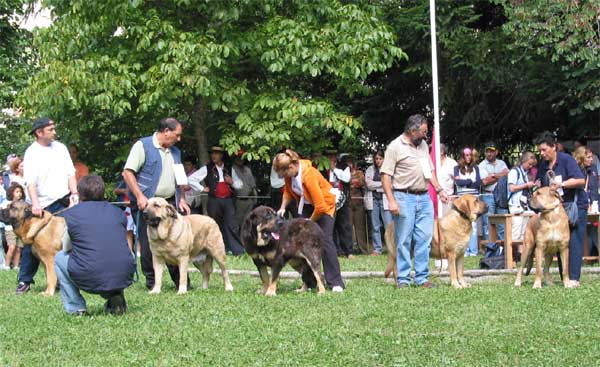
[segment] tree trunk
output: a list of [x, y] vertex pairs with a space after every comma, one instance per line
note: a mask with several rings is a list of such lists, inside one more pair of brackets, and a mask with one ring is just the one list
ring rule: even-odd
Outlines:
[[198, 167], [204, 166], [209, 160], [208, 148], [207, 144], [206, 131], [206, 109], [202, 98], [198, 98], [196, 102], [193, 107], [192, 113], [190, 117], [193, 125], [196, 141], [198, 152]]

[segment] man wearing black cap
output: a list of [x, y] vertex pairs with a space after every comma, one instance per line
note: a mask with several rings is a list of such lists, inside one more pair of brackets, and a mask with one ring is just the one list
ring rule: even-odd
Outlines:
[[[146, 280], [146, 287], [151, 290], [154, 285], [154, 272], [151, 253], [147, 235], [147, 225], [141, 213], [147, 206], [149, 197], [162, 197], [186, 214], [190, 214], [190, 209], [185, 199], [184, 186], [187, 184], [180, 151], [174, 144], [180, 141], [184, 126], [176, 119], [171, 117], [160, 120], [156, 131], [153, 135], [142, 138], [133, 145], [122, 173], [124, 180], [130, 191], [128, 195], [132, 202], [132, 215], [136, 222], [141, 252], [141, 267]], [[167, 265], [171, 277], [177, 288], [179, 281], [179, 271], [177, 266]]]
[[[27, 189], [32, 205], [32, 214], [39, 217], [44, 210], [54, 213], [60, 211], [68, 206], [78, 202], [78, 196], [75, 170], [66, 146], [59, 142], [55, 141], [56, 133], [54, 120], [44, 117], [33, 122], [31, 133], [35, 137], [35, 141], [26, 150], [23, 163], [24, 169], [24, 179], [27, 185]], [[39, 260], [31, 253], [31, 246], [26, 246], [22, 249], [16, 294], [23, 294], [28, 291], [39, 266]]]
[[[211, 161], [205, 166], [201, 168], [189, 177], [189, 184], [195, 191], [203, 191], [208, 193], [207, 211], [209, 216], [213, 218], [219, 225], [227, 251], [236, 256], [244, 254], [244, 249], [239, 238], [239, 228], [236, 221], [235, 215], [234, 190], [242, 188], [243, 184], [239, 179], [235, 179], [232, 175], [231, 170], [226, 167], [223, 161], [224, 149], [219, 146], [213, 146], [210, 150]], [[204, 180], [204, 185], [200, 184]]]
[[[482, 194], [481, 198], [488, 206], [488, 212], [482, 217], [483, 223], [483, 231], [486, 240], [489, 240], [489, 232], [488, 215], [493, 214], [504, 214], [508, 213], [508, 208], [500, 208], [496, 206], [495, 201], [494, 190], [500, 178], [508, 175], [509, 170], [505, 162], [497, 158], [498, 152], [497, 146], [492, 142], [488, 142], [485, 147], [485, 159], [479, 165], [480, 174], [482, 179]], [[497, 240], [504, 240], [504, 225], [498, 225]]]

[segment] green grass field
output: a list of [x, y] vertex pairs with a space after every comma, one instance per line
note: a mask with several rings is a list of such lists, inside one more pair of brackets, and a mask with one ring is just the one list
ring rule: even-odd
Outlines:
[[[396, 366], [517, 365], [600, 366], [599, 277], [585, 276], [580, 289], [567, 290], [557, 285], [539, 290], [530, 289], [534, 278], [527, 276], [524, 288], [513, 289], [511, 276], [495, 281], [474, 284], [470, 289], [457, 291], [432, 277], [441, 287], [430, 290], [413, 288], [398, 290], [381, 279], [348, 280], [345, 294], [296, 294], [293, 290], [301, 284], [298, 280], [282, 280], [277, 297], [269, 298], [254, 294], [260, 280], [250, 277], [233, 276], [234, 293], [224, 293], [220, 276], [214, 274], [209, 291], [199, 290], [200, 274], [192, 273], [192, 281], [196, 288], [185, 296], [177, 296], [171, 283], [165, 284], [161, 295], [149, 295], [140, 282], [125, 291], [130, 311], [123, 317], [103, 315], [103, 301], [99, 296], [87, 295], [89, 316], [75, 317], [65, 315], [59, 296], [45, 298], [38, 294], [43, 290], [43, 274], [37, 274], [37, 285], [25, 296], [14, 296], [16, 272], [0, 272], [0, 366], [136, 366], [140, 365], [155, 366]], [[361, 257], [353, 261], [342, 260], [342, 270], [382, 270], [386, 259]], [[229, 260], [231, 269], [254, 269], [247, 257]], [[472, 268], [477, 259], [469, 258]]]

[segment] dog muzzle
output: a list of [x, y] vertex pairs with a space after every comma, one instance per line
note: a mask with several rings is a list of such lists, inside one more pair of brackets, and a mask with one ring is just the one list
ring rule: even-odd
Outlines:
[[143, 213], [143, 217], [148, 226], [155, 227], [157, 227], [160, 223], [161, 219], [162, 218], [151, 215], [150, 215], [146, 213]]

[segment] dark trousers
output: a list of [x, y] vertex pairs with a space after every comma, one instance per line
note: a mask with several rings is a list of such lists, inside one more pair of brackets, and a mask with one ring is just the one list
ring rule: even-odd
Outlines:
[[584, 255], [583, 250], [583, 243], [587, 222], [587, 211], [584, 209], [578, 209], [578, 219], [576, 225], [570, 229], [569, 254], [569, 278], [572, 280], [580, 280], [581, 270]]
[[353, 229], [354, 238], [358, 248], [362, 254], [370, 254], [372, 250], [369, 247], [367, 236], [366, 213], [362, 199], [358, 200], [352, 200], [350, 203], [350, 208], [351, 218]]
[[[18, 282], [21, 282], [29, 284], [34, 283], [34, 277], [39, 267], [40, 262], [38, 258], [33, 255], [31, 246], [28, 245], [23, 247], [21, 251], [20, 265], [18, 277]], [[55, 213], [67, 207], [60, 202], [56, 201], [43, 209], [51, 213]]]
[[335, 224], [334, 228], [335, 238], [337, 246], [337, 252], [341, 255], [347, 256], [353, 254], [352, 226], [350, 213], [349, 200], [347, 200], [341, 208], [336, 212], [335, 219]]
[[[146, 280], [146, 287], [149, 289], [154, 288], [155, 276], [152, 259], [152, 253], [150, 249], [147, 230], [147, 224], [144, 219], [142, 214], [139, 210], [136, 205], [132, 205], [132, 213], [138, 232], [138, 239], [140, 246], [140, 252], [141, 268]], [[167, 264], [167, 268], [176, 288], [179, 286], [179, 267], [176, 265], [171, 265]], [[170, 204], [175, 205], [174, 200], [169, 200]], [[188, 289], [189, 287], [189, 278], [188, 276]]]
[[[344, 288], [345, 286], [341, 274], [339, 262], [335, 245], [333, 241], [334, 219], [330, 216], [324, 213], [316, 222], [324, 233], [324, 246], [322, 256], [322, 260], [323, 264], [325, 281], [329, 287], [340, 286]], [[302, 217], [307, 218], [311, 216], [314, 209], [313, 205], [308, 205], [304, 204]], [[314, 288], [315, 285], [306, 283], [310, 288]]]
[[208, 215], [216, 221], [221, 231], [225, 245], [226, 251], [230, 252], [234, 255], [241, 255], [244, 253], [244, 249], [239, 238], [239, 228], [236, 221], [235, 214], [234, 198], [223, 198], [209, 197], [207, 207]]

